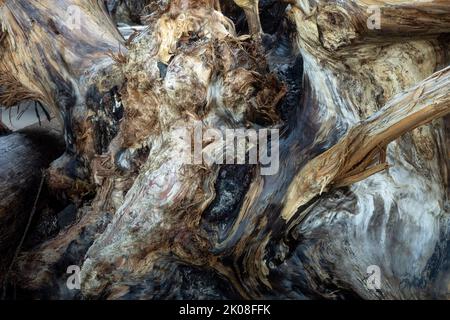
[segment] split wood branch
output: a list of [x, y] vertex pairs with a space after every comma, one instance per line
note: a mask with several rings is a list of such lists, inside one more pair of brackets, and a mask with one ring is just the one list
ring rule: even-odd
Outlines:
[[317, 35], [324, 48], [332, 51], [354, 45], [394, 41], [401, 39], [419, 39], [438, 35], [450, 31], [450, 3], [444, 0], [416, 1], [371, 1], [365, 0], [332, 2], [320, 0], [313, 1], [297, 1], [294, 6], [302, 11], [307, 20], [314, 21], [317, 26]]
[[[334, 146], [308, 163], [294, 178], [284, 199], [285, 205], [281, 214], [284, 219], [289, 221], [296, 213], [298, 209], [323, 192], [334, 186], [343, 186], [355, 183], [387, 168], [387, 163], [382, 163], [369, 167], [378, 151], [380, 155], [379, 159], [383, 159], [383, 150], [390, 143], [405, 133], [450, 113], [450, 66], [431, 76], [412, 88], [395, 96], [378, 112], [349, 130], [347, 134]], [[359, 167], [359, 172], [353, 171]]]

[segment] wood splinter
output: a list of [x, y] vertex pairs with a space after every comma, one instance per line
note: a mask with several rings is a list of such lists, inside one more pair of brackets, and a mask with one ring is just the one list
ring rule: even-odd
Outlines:
[[246, 16], [250, 34], [255, 35], [261, 34], [263, 31], [261, 25], [259, 13], [259, 0], [234, 0], [235, 3], [244, 10]]

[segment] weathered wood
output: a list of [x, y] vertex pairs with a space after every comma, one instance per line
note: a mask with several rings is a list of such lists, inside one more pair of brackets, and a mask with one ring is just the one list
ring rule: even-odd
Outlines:
[[5, 135], [9, 133], [10, 133], [10, 129], [2, 122], [2, 109], [0, 105], [0, 136]]
[[132, 24], [141, 24], [143, 16], [149, 13], [149, 11], [144, 9], [153, 2], [150, 0], [108, 0], [107, 3], [108, 9], [111, 13], [113, 17], [115, 22], [119, 23]]
[[10, 129], [7, 126], [0, 122], [0, 136], [2, 136], [10, 133]]
[[296, 176], [293, 180], [286, 196], [282, 213], [283, 219], [290, 220], [300, 207], [306, 204], [315, 197], [329, 190], [329, 187], [341, 187], [353, 184], [367, 178], [372, 175], [388, 168], [386, 161], [386, 149], [388, 144], [407, 132], [450, 113], [450, 67], [438, 72], [414, 87], [397, 95], [390, 101], [381, 110], [352, 128], [337, 144], [316, 158], [310, 161]]
[[[369, 30], [366, 23], [370, 1], [298, 1], [290, 6], [289, 16], [296, 33], [273, 35], [272, 51], [266, 52], [259, 37], [237, 37], [233, 24], [219, 11], [215, 0], [173, 1], [166, 7], [154, 11], [148, 22], [150, 28], [129, 41], [124, 49], [108, 17], [103, 29], [97, 17], [104, 17], [104, 8], [89, 0], [86, 7], [74, 0], [66, 2], [81, 5], [84, 18], [97, 23], [88, 36], [98, 40], [103, 33], [107, 39], [96, 43], [92, 60], [80, 58], [91, 43], [79, 32], [59, 34], [61, 47], [52, 46], [37, 75], [49, 87], [29, 89], [33, 79], [24, 78], [26, 73], [8, 68], [22, 86], [66, 115], [65, 129], [71, 132], [67, 141], [69, 151], [53, 169], [56, 189], [67, 189], [75, 198], [95, 185], [96, 197], [81, 210], [79, 222], [40, 246], [20, 256], [13, 281], [24, 290], [53, 297], [70, 297], [65, 285], [65, 269], [73, 263], [81, 267], [82, 297], [133, 298], [205, 297], [248, 298], [360, 297], [369, 298], [394, 298], [445, 297], [449, 279], [447, 246], [449, 233], [446, 147], [443, 122], [438, 119], [449, 112], [448, 44], [444, 35], [449, 32], [448, 5], [441, 1], [407, 4], [401, 1], [375, 1], [387, 15], [386, 32]], [[256, 168], [208, 164], [186, 165], [176, 149], [177, 138], [170, 134], [179, 127], [194, 128], [199, 121], [207, 128], [281, 128], [279, 173], [263, 177]], [[24, 6], [25, 1], [8, 1], [1, 21], [8, 27], [7, 48], [16, 40], [26, 66], [34, 63], [20, 35], [29, 28], [50, 44], [56, 34], [45, 19], [49, 14], [61, 16], [61, 8], [44, 9], [37, 5]], [[367, 290], [365, 279], [367, 266], [378, 265], [382, 272], [382, 291]], [[296, 52], [303, 58], [302, 96], [293, 93], [301, 84], [281, 84], [277, 77], [294, 81], [301, 64], [296, 62]], [[75, 36], [77, 57], [64, 64], [57, 57]], [[250, 30], [258, 34], [257, 1], [241, 2], [250, 6]], [[61, 88], [61, 83], [71, 86], [66, 92], [75, 96], [77, 103], [67, 104], [51, 88]], [[67, 164], [77, 163], [72, 178], [62, 173]], [[193, 285], [198, 274], [207, 274], [203, 288]], [[35, 27], [26, 24], [26, 15], [40, 16]], [[23, 13], [20, 28], [9, 15]], [[49, 74], [43, 66], [57, 65], [57, 72]], [[15, 95], [9, 89], [8, 100]]]
[[333, 51], [342, 48], [348, 48], [349, 46], [366, 45], [373, 43], [397, 42], [401, 39], [412, 39], [416, 40], [432, 37], [447, 32], [450, 27], [450, 18], [448, 14], [450, 6], [447, 0], [415, 1], [370, 1], [366, 0], [348, 1], [342, 1], [338, 3], [320, 0], [311, 1], [296, 1], [293, 6], [299, 9], [309, 22], [315, 22], [307, 25], [313, 26], [309, 34], [303, 33], [302, 37], [308, 38], [320, 37], [321, 48]]
[[[0, 60], [0, 102], [9, 107], [25, 99], [38, 101], [47, 107], [52, 114], [64, 124], [66, 147], [66, 152], [59, 160], [54, 162], [49, 173], [49, 182], [54, 191], [58, 189], [78, 199], [81, 187], [86, 192], [91, 189], [87, 169], [82, 163], [90, 163], [96, 152], [107, 146], [101, 145], [109, 142], [115, 134], [120, 116], [120, 96], [115, 88], [123, 82], [122, 74], [114, 72], [114, 64], [126, 51], [124, 40], [112, 21], [103, 1], [92, 0], [88, 1], [69, 0], [56, 6], [53, 1], [32, 3], [17, 1], [5, 1], [0, 12], [0, 22], [5, 33], [1, 43]], [[115, 123], [111, 128], [106, 128], [105, 123]], [[108, 76], [103, 77], [105, 70], [109, 70]], [[28, 16], [36, 17], [32, 23]]]
[[262, 33], [262, 31], [259, 12], [259, 0], [235, 0], [234, 2], [240, 7], [244, 10], [247, 20], [249, 28], [249, 32], [252, 34], [258, 34]]
[[[296, 211], [285, 208], [283, 212], [292, 212], [288, 235], [283, 242], [290, 244], [292, 256], [284, 260], [285, 265], [275, 272], [288, 273], [298, 269], [310, 288], [328, 298], [342, 298], [349, 294], [371, 299], [448, 297], [448, 255], [439, 254], [447, 250], [448, 226], [448, 176], [447, 146], [443, 122], [438, 120], [407, 133], [384, 148], [367, 151], [377, 142], [382, 145], [388, 143], [365, 131], [358, 133], [358, 128], [371, 127], [370, 131], [389, 135], [400, 131], [415, 121], [422, 123], [413, 113], [388, 130], [389, 122], [402, 115], [401, 110], [413, 110], [417, 107], [431, 110], [435, 103], [422, 95], [426, 90], [434, 95], [431, 83], [427, 90], [426, 79], [434, 81], [441, 92], [436, 92], [444, 112], [448, 107], [448, 86], [439, 86], [444, 82], [449, 62], [446, 35], [450, 30], [444, 14], [450, 9], [444, 1], [387, 3], [378, 1], [372, 4], [391, 13], [391, 22], [385, 19], [389, 16], [381, 14], [381, 29], [367, 29], [367, 13], [355, 14], [353, 4], [357, 7], [363, 2], [347, 2], [331, 3], [318, 0], [310, 5], [303, 1], [296, 4], [289, 13], [297, 28], [299, 49], [305, 60], [305, 105], [314, 106], [313, 126], [317, 126], [316, 145], [325, 145], [335, 151], [342, 147], [343, 153], [332, 160], [332, 152], [326, 152], [301, 166], [290, 190], [301, 181], [300, 175], [309, 172], [316, 176], [314, 182], [304, 175], [305, 184], [312, 182], [319, 193], [315, 197], [308, 191], [292, 201], [305, 204]], [[390, 168], [343, 189], [330, 188], [328, 192], [320, 194], [323, 185], [327, 185], [327, 170], [343, 164], [342, 178], [335, 187], [356, 181], [384, 168], [386, 161]], [[381, 273], [381, 290], [371, 290], [365, 280], [368, 266], [376, 265]], [[387, 109], [377, 112], [384, 106], [394, 107], [396, 103], [400, 112], [381, 121]], [[357, 143], [345, 150], [345, 137], [354, 136], [357, 141], [366, 140], [362, 144]], [[330, 155], [330, 159], [317, 167], [325, 170], [307, 170]], [[413, 264], [406, 262], [411, 256], [415, 256]], [[360, 171], [368, 165], [374, 165], [367, 171]], [[326, 19], [327, 11], [333, 13]], [[366, 117], [375, 122], [365, 122]], [[429, 26], [428, 32], [422, 25]], [[427, 114], [419, 111], [418, 116]], [[426, 87], [421, 92], [420, 85]], [[360, 157], [367, 154], [366, 160]], [[356, 34], [348, 31], [357, 30]]]
[[42, 128], [40, 133], [27, 128], [26, 133], [13, 133], [0, 138], [0, 251], [2, 258], [0, 262], [0, 281], [2, 280], [11, 258], [17, 247], [18, 242], [22, 236], [25, 224], [28, 220], [32, 205], [35, 199], [38, 186], [43, 170], [47, 169], [50, 163], [63, 152], [64, 148], [63, 142], [60, 136], [46, 132]]

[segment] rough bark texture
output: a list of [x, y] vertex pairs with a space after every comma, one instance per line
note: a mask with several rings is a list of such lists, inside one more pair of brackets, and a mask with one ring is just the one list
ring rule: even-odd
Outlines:
[[[144, 21], [149, 27], [123, 41], [101, 1], [66, 0], [52, 7], [47, 0], [37, 2], [0, 0], [0, 22], [6, 32], [0, 45], [0, 103], [9, 106], [24, 98], [39, 100], [64, 119], [67, 150], [48, 170], [48, 185], [80, 207], [75, 224], [21, 254], [11, 281], [23, 295], [31, 297], [132, 299], [197, 298], [447, 298], [449, 282], [448, 130], [442, 118], [450, 112], [450, 79], [449, 62], [450, 5], [445, 1], [416, 2], [376, 1], [382, 17], [380, 30], [367, 28], [368, 8], [374, 1], [299, 1], [278, 7], [269, 1], [258, 8], [258, 1], [235, 1], [245, 14], [251, 36], [237, 34], [234, 22], [223, 14], [243, 15], [235, 6], [214, 1], [153, 1]], [[223, 132], [230, 128], [280, 129], [280, 169], [276, 175], [262, 176], [259, 165], [185, 165], [172, 132], [181, 127], [194, 129], [198, 123]], [[86, 30], [70, 30], [63, 24], [63, 4], [79, 6]], [[66, 289], [66, 268], [71, 265], [81, 266], [81, 292]], [[367, 289], [367, 266], [381, 267], [381, 290]], [[209, 154], [217, 154], [219, 145], [209, 144]], [[279, 14], [279, 8], [286, 8], [286, 15]]]

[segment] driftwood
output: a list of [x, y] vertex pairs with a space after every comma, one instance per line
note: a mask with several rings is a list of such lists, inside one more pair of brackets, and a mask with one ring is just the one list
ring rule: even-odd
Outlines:
[[2, 194], [0, 201], [0, 253], [2, 257], [0, 266], [1, 272], [0, 282], [3, 283], [3, 277], [20, 240], [34, 203], [43, 171], [48, 168], [49, 164], [59, 156], [64, 149], [64, 143], [58, 134], [43, 128], [28, 128], [20, 132], [12, 133], [0, 138], [0, 194]]
[[141, 24], [141, 20], [144, 15], [151, 13], [151, 9], [147, 7], [153, 2], [150, 0], [135, 1], [131, 0], [108, 0], [107, 3], [107, 7], [113, 18], [117, 23], [134, 24]]
[[[238, 36], [234, 24], [221, 11], [217, 1], [154, 1], [145, 22], [149, 27], [125, 41], [118, 32], [102, 1], [70, 0], [50, 5], [51, 0], [35, 2], [2, 0], [0, 18], [3, 32], [0, 57], [0, 104], [11, 105], [23, 99], [39, 100], [63, 120], [67, 152], [47, 170], [49, 187], [81, 205], [78, 222], [18, 257], [11, 283], [32, 297], [63, 298], [317, 298], [447, 298], [450, 278], [448, 240], [450, 233], [448, 214], [448, 139], [443, 118], [450, 112], [448, 41], [450, 8], [446, 1], [407, 3], [376, 2], [381, 14], [381, 29], [369, 28], [371, 16], [366, 1], [298, 1], [289, 5], [276, 33], [263, 35], [257, 1], [235, 1], [245, 12], [251, 35]], [[204, 163], [187, 165], [179, 152], [173, 131], [180, 128], [194, 129], [201, 122], [205, 129], [280, 129], [280, 167], [276, 175], [262, 176], [260, 166]], [[81, 267], [81, 291], [68, 290], [66, 269], [73, 264]], [[373, 265], [381, 271], [380, 289], [367, 288], [367, 271]], [[64, 8], [77, 6], [83, 26], [68, 26]], [[218, 154], [220, 146], [208, 145], [210, 154]], [[83, 201], [86, 193], [96, 193], [92, 201]]]

